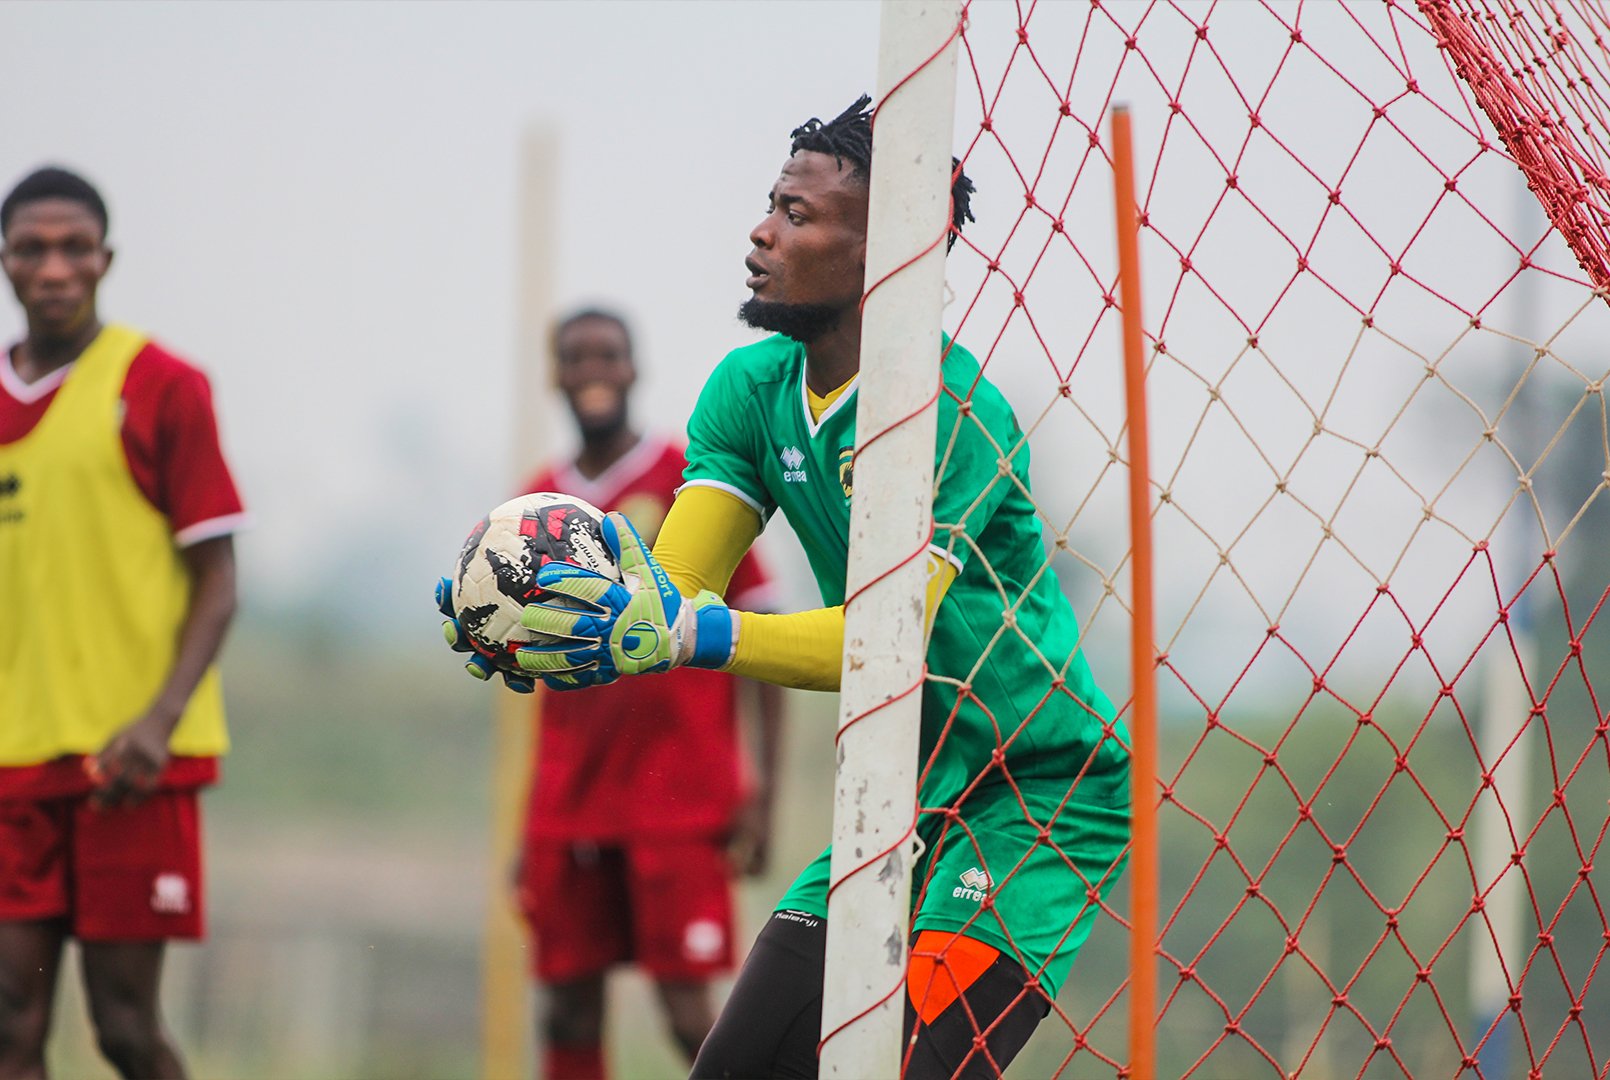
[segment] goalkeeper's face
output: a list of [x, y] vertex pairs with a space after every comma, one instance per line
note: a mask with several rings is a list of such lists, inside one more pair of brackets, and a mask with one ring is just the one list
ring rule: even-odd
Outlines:
[[788, 160], [768, 196], [767, 214], [749, 235], [753, 248], [745, 262], [750, 274], [746, 284], [752, 292], [752, 301], [768, 307], [807, 308], [841, 314], [859, 304], [864, 280], [869, 190], [865, 179], [854, 176], [849, 162], [842, 165], [833, 155], [801, 150]]

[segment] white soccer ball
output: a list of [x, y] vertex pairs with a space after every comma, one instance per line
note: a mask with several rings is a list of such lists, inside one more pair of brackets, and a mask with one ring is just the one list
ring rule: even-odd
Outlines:
[[452, 578], [452, 602], [470, 644], [502, 670], [518, 671], [513, 651], [541, 636], [520, 625], [522, 609], [542, 594], [536, 583], [537, 570], [550, 561], [561, 561], [585, 567], [619, 582], [621, 573], [601, 533], [603, 512], [582, 499], [564, 493], [542, 492], [518, 497], [495, 508], [473, 529], [462, 547]]

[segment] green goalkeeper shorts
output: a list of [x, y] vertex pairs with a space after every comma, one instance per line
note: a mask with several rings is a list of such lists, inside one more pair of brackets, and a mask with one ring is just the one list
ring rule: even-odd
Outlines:
[[[1130, 831], [1129, 804], [1080, 801], [1078, 792], [1066, 800], [1068, 781], [1022, 780], [1014, 787], [1000, 782], [980, 789], [967, 800], [955, 821], [938, 814], [925, 814], [918, 831], [926, 847], [916, 863], [913, 884], [914, 930], [958, 931], [1017, 959], [1054, 998], [1094, 924], [1101, 900], [1109, 894], [1127, 862]], [[779, 910], [798, 910], [826, 918], [831, 848], [809, 863], [775, 907]], [[1041, 840], [1041, 828], [1048, 822], [1048, 840]]]

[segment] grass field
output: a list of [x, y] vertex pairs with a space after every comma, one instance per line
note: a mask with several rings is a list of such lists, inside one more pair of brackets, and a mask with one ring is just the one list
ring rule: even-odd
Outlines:
[[[382, 671], [349, 654], [247, 623], [232, 644], [225, 671], [236, 743], [222, 785], [207, 796], [211, 938], [205, 946], [173, 949], [167, 988], [168, 1016], [199, 1076], [220, 1078], [428, 1078], [478, 1076], [480, 935], [489, 880], [491, 729], [487, 689], [458, 674], [427, 631]], [[1352, 1005], [1377, 1024], [1388, 1021], [1414, 975], [1401, 962], [1361, 964], [1384, 930], [1380, 910], [1344, 878], [1321, 887], [1332, 853], [1304, 832], [1275, 854], [1296, 813], [1293, 795], [1264, 771], [1263, 752], [1290, 718], [1224, 715], [1243, 739], [1217, 738], [1203, 745], [1179, 791], [1196, 811], [1221, 824], [1252, 790], [1229, 835], [1239, 859], [1264, 877], [1283, 914], [1300, 916], [1320, 891], [1304, 926], [1304, 949], [1350, 988]], [[1389, 902], [1403, 902], [1401, 933], [1428, 956], [1452, 913], [1470, 902], [1459, 859], [1444, 858], [1417, 886], [1414, 881], [1444, 842], [1442, 829], [1401, 776], [1349, 849], [1353, 864]], [[743, 886], [741, 938], [747, 943], [796, 869], [817, 853], [829, 833], [834, 696], [793, 694], [773, 866], [767, 877]], [[1239, 916], [1208, 946], [1244, 892], [1245, 880], [1219, 857], [1164, 940], [1172, 954], [1196, 961], [1223, 1000], [1238, 1010], [1278, 962], [1285, 934], [1266, 912]], [[1304, 967], [1287, 964], [1244, 1017], [1246, 1029], [1271, 1051], [1298, 1060], [1331, 1009], [1329, 992]], [[627, 975], [615, 981], [610, 1052], [620, 1080], [681, 1076], [642, 980]], [[1124, 977], [1128, 937], [1113, 920], [1101, 919], [1058, 1004], [1084, 1026]], [[1410, 752], [1417, 781], [1445, 807], [1458, 808], [1474, 785], [1459, 725], [1438, 717]], [[1313, 806], [1316, 819], [1341, 832], [1360, 820], [1391, 770], [1390, 755], [1365, 747], [1354, 750]], [[1178, 1075], [1223, 1031], [1224, 1015], [1205, 995], [1189, 987], [1170, 1007], [1159, 1061], [1163, 1075]], [[1295, 784], [1310, 793], [1355, 724], [1316, 710], [1280, 745], [1281, 763]], [[1163, 814], [1163, 911], [1169, 913], [1212, 851], [1211, 831], [1177, 813]], [[110, 1077], [89, 1046], [75, 979], [65, 979], [51, 1059], [57, 1076]], [[1424, 995], [1411, 1001], [1396, 1037], [1403, 1059], [1435, 1073], [1448, 1060], [1447, 1031]], [[1575, 875], [1569, 837], [1549, 826], [1532, 843], [1529, 867], [1545, 917]], [[1308, 1071], [1354, 1074], [1371, 1037], [1348, 1013], [1331, 1023]], [[1072, 1034], [1053, 1019], [1043, 1025], [1011, 1073], [1027, 1078], [1054, 1074], [1072, 1048]], [[1558, 753], [1566, 760], [1590, 737], [1591, 705], [1563, 692], [1552, 704]], [[1436, 979], [1452, 1012], [1460, 1012], [1472, 938], [1464, 933], [1436, 955]], [[1564, 913], [1555, 934], [1594, 946], [1566, 953], [1567, 965], [1590, 963], [1600, 938], [1591, 907], [1576, 901]], [[1243, 1040], [1226, 1041], [1201, 1075], [1273, 1075]], [[1197, 736], [1193, 717], [1165, 717], [1162, 766], [1171, 773]], [[1570, 788], [1570, 802], [1584, 821], [1599, 820], [1609, 789], [1584, 773]], [[1108, 1055], [1124, 1056], [1122, 1000], [1091, 1031], [1092, 1042]], [[1544, 980], [1528, 993], [1528, 1008], [1543, 1018], [1568, 1004]], [[1085, 1054], [1067, 1076], [1105, 1075]], [[1407, 731], [1418, 719], [1382, 716], [1378, 725]], [[1122, 883], [1111, 901], [1122, 912], [1128, 900]], [[1569, 1072], [1569, 1045], [1556, 1060]], [[1176, 981], [1164, 966], [1165, 994]]]
[[[234, 745], [222, 784], [206, 796], [210, 938], [204, 946], [176, 946], [170, 953], [165, 1008], [197, 1075], [215, 1078], [434, 1078], [478, 1075], [480, 934], [489, 873], [491, 712], [486, 688], [463, 676], [439, 650], [428, 619], [419, 647], [392, 649], [394, 664], [379, 672], [357, 655], [331, 651], [337, 635], [300, 632], [294, 637], [248, 623], [235, 634], [224, 666]], [[791, 699], [786, 777], [772, 873], [744, 887], [742, 940], [746, 943], [793, 872], [825, 843], [831, 806], [831, 697], [801, 694]], [[683, 1071], [662, 1037], [644, 985], [628, 977], [620, 980], [611, 1051], [621, 1077], [670, 1076]], [[75, 975], [64, 980], [51, 1056], [57, 1076], [111, 1077], [91, 1048]]]

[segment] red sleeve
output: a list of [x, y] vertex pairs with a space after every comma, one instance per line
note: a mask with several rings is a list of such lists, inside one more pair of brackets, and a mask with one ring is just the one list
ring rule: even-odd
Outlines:
[[779, 602], [774, 584], [763, 560], [755, 548], [751, 547], [735, 568], [724, 598], [729, 606], [738, 610], [768, 613], [778, 610]]
[[123, 390], [125, 409], [123, 432], [124, 447], [135, 482], [153, 505], [168, 519], [179, 547], [235, 532], [245, 524], [244, 508], [221, 448], [209, 382], [200, 370], [151, 343], [132, 362]]

